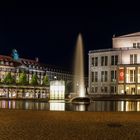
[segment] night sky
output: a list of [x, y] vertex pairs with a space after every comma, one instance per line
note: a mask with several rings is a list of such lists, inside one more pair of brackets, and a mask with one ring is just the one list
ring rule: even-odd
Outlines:
[[0, 54], [6, 55], [10, 55], [13, 48], [17, 49], [19, 53], [20, 57], [32, 59], [39, 56], [39, 60], [44, 63], [57, 66], [70, 71], [72, 70], [73, 59], [74, 55], [75, 46], [78, 33], [82, 33], [84, 45], [85, 57], [85, 69], [87, 72], [88, 66], [88, 51], [91, 50], [98, 49], [111, 48], [112, 42], [112, 37], [114, 33], [117, 36], [134, 32], [140, 32], [140, 10], [139, 6], [136, 2], [134, 3], [124, 3], [117, 1], [109, 1], [105, 3], [99, 2], [95, 1], [87, 4], [88, 3], [77, 2], [69, 3], [68, 1], [56, 3], [57, 2], [46, 3], [42, 1], [35, 1], [24, 3], [18, 3], [17, 1], [13, 1], [9, 3], [1, 3], [0, 6]]

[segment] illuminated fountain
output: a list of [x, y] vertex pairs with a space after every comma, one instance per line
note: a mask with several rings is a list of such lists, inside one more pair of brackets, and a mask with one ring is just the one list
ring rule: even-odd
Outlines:
[[72, 98], [71, 102], [76, 103], [89, 103], [90, 101], [90, 99], [86, 94], [84, 79], [84, 62], [83, 47], [82, 37], [80, 33], [78, 36], [76, 47], [75, 59], [74, 68], [74, 76], [75, 74], [74, 81], [74, 93], [76, 93], [76, 97]]

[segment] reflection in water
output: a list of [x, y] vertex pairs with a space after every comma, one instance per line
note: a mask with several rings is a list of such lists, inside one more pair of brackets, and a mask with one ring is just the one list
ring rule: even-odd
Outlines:
[[81, 104], [75, 104], [65, 103], [64, 100], [60, 102], [61, 101], [50, 101], [49, 103], [45, 102], [29, 101], [28, 101], [8, 100], [0, 100], [0, 108], [15, 109], [24, 109], [41, 110], [59, 111], [93, 111], [140, 111], [140, 101], [94, 101], [90, 104], [89, 105]]
[[118, 101], [117, 107], [117, 111], [124, 111], [125, 110], [124, 106], [125, 108], [124, 104], [124, 101]]
[[140, 102], [137, 102], [137, 111], [140, 111]]
[[51, 100], [49, 104], [50, 104], [50, 111], [65, 111], [65, 104], [64, 100], [60, 101], [62, 100]]
[[40, 110], [49, 110], [48, 105], [49, 107], [48, 103], [44, 102], [37, 102], [27, 101], [23, 101], [9, 100], [10, 101], [4, 100], [0, 100], [0, 108], [15, 109], [25, 109]]
[[90, 105], [88, 111], [140, 111], [140, 101], [95, 101], [91, 104]]
[[73, 104], [73, 110], [76, 111], [88, 111], [88, 105], [84, 104]]

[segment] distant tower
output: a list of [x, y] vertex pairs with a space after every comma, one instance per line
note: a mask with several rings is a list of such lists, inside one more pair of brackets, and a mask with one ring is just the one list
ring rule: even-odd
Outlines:
[[19, 55], [16, 49], [13, 49], [12, 52], [12, 58], [17, 61], [18, 59], [19, 61]]

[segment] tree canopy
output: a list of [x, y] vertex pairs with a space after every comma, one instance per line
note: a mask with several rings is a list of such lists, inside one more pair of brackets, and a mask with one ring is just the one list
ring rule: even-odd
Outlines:
[[22, 85], [27, 85], [28, 83], [27, 77], [25, 72], [24, 72], [20, 73], [20, 74], [18, 83]]
[[15, 83], [15, 79], [14, 78], [11, 74], [10, 72], [8, 73], [7, 74], [4, 79], [3, 82], [3, 83], [8, 84], [14, 84]]
[[48, 75], [45, 75], [43, 81], [43, 85], [44, 85], [48, 86], [49, 84], [49, 80]]
[[38, 78], [36, 74], [33, 74], [32, 78], [31, 79], [31, 85], [38, 85]]

